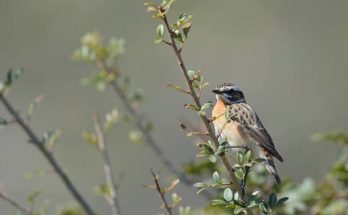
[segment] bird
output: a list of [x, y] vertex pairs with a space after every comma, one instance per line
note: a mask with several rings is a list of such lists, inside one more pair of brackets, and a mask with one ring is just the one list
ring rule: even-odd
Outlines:
[[273, 159], [274, 157], [283, 163], [283, 159], [276, 149], [272, 139], [260, 120], [256, 113], [246, 101], [244, 94], [238, 86], [231, 83], [225, 83], [216, 87], [212, 92], [216, 94], [216, 102], [212, 110], [212, 119], [216, 134], [220, 141], [226, 141], [231, 148], [249, 148], [255, 158], [257, 156], [264, 161], [266, 169], [273, 177], [276, 183], [280, 184], [281, 180], [274, 164]]

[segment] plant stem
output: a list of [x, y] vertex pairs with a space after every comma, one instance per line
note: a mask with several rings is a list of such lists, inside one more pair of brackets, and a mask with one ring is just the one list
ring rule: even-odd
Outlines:
[[[162, 19], [165, 25], [165, 27], [169, 36], [170, 42], [175, 55], [181, 70], [181, 72], [185, 79], [186, 84], [189, 90], [189, 94], [190, 94], [195, 104], [198, 109], [201, 109], [202, 106], [198, 96], [195, 91], [190, 78], [182, 57], [181, 52], [178, 48], [176, 43], [174, 37], [173, 33], [171, 29], [166, 15], [164, 15]], [[204, 115], [200, 114], [200, 117], [203, 122], [204, 125], [207, 130], [210, 137], [215, 146], [217, 147], [219, 146], [219, 142], [212, 127], [211, 126], [209, 120]], [[221, 155], [220, 157], [222, 161], [223, 164], [228, 172], [231, 182], [236, 185], [240, 185], [237, 179], [234, 174], [234, 169], [230, 163], [225, 155]], [[243, 193], [240, 187], [241, 186], [235, 186], [237, 191], [240, 195]], [[252, 214], [250, 210], [248, 210], [248, 214]]]
[[[180, 181], [187, 185], [187, 186], [192, 188], [193, 182], [183, 173], [179, 171], [165, 155], [163, 151], [159, 146], [159, 145], [152, 136], [149, 132], [148, 130], [143, 124], [140, 116], [131, 103], [122, 89], [115, 80], [113, 82], [109, 83], [121, 100], [125, 108], [130, 115], [134, 121], [136, 128], [142, 133], [145, 140], [149, 145], [154, 152], [156, 153], [160, 160], [168, 169], [170, 171], [174, 174], [179, 177]], [[202, 192], [203, 195], [208, 199], [212, 198], [211, 197], [210, 193], [206, 192]]]
[[172, 208], [168, 203], [165, 197], [165, 194], [160, 186], [159, 181], [159, 177], [157, 173], [156, 175], [152, 169], [151, 171], [156, 187], [156, 189], [159, 194], [164, 205], [164, 207], [167, 211], [169, 215], [173, 215], [172, 210]]
[[77, 189], [75, 185], [71, 181], [68, 176], [56, 160], [52, 154], [45, 146], [43, 141], [34, 133], [32, 129], [21, 117], [3, 94], [0, 94], [0, 99], [3, 104], [7, 110], [12, 116], [19, 125], [22, 128], [29, 138], [29, 142], [30, 142], [37, 147], [39, 151], [40, 151], [50, 164], [58, 175], [67, 189], [72, 195], [75, 199], [86, 212], [89, 215], [96, 215], [95, 213], [87, 202]]
[[12, 205], [13, 207], [17, 209], [23, 213], [28, 215], [32, 215], [33, 213], [32, 209], [28, 207], [22, 205], [14, 199], [9, 196], [4, 191], [0, 191], [0, 198]]
[[116, 182], [112, 170], [110, 158], [108, 152], [104, 133], [100, 123], [99, 117], [97, 113], [94, 113], [93, 116], [94, 125], [96, 134], [98, 141], [98, 147], [104, 161], [104, 171], [106, 179], [106, 183], [108, 187], [110, 190], [110, 196], [105, 197], [110, 205], [112, 211], [112, 215], [120, 215], [120, 208], [118, 202], [117, 194], [116, 189], [117, 189]]

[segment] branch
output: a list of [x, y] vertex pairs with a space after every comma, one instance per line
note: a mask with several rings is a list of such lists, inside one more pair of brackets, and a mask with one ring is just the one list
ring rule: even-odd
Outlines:
[[159, 194], [164, 205], [164, 207], [167, 211], [169, 215], [173, 215], [172, 210], [172, 208], [168, 203], [166, 199], [164, 193], [165, 195], [165, 193], [161, 187], [160, 188], [159, 179], [159, 175], [154, 173], [154, 172], [155, 171], [151, 170], [152, 175], [155, 183], [156, 189]]
[[45, 146], [43, 141], [36, 135], [32, 129], [23, 119], [16, 111], [10, 102], [5, 98], [3, 94], [0, 93], [0, 100], [3, 104], [7, 110], [12, 116], [27, 135], [29, 138], [29, 142], [36, 146], [53, 168], [60, 178], [67, 189], [75, 199], [86, 212], [89, 215], [96, 215], [90, 206], [83, 197], [72, 182], [53, 156]]
[[[147, 128], [143, 125], [141, 117], [134, 107], [132, 106], [131, 102], [123, 90], [119, 85], [115, 79], [114, 81], [110, 82], [110, 85], [120, 99], [124, 106], [126, 110], [132, 118], [135, 123], [136, 128], [143, 134], [144, 140], [148, 143], [152, 150], [156, 153], [160, 160], [171, 172], [179, 177], [180, 181], [192, 189], [193, 182], [183, 173], [179, 171], [165, 155], [159, 145], [152, 136], [149, 132]], [[100, 66], [106, 71], [111, 72], [114, 70], [107, 66], [105, 62], [101, 62]], [[210, 193], [206, 192], [202, 192], [203, 196], [204, 196], [208, 199], [212, 198], [211, 197]]]
[[95, 130], [98, 141], [98, 146], [103, 158], [104, 162], [104, 171], [106, 179], [106, 183], [108, 187], [110, 190], [110, 198], [105, 197], [110, 205], [112, 211], [112, 215], [119, 215], [120, 213], [120, 209], [118, 202], [116, 186], [116, 181], [115, 179], [112, 171], [110, 158], [107, 149], [104, 133], [101, 126], [98, 114], [94, 112], [93, 117]]
[[[175, 41], [173, 33], [171, 29], [166, 15], [163, 15], [162, 19], [165, 25], [165, 27], [169, 36], [171, 45], [181, 70], [181, 72], [185, 79], [188, 90], [189, 88], [189, 93], [198, 109], [201, 109], [202, 106], [198, 96], [195, 91], [190, 78], [188, 74], [188, 72], [183, 60], [181, 53]], [[204, 115], [200, 114], [199, 114], [202, 121], [207, 130], [210, 137], [215, 146], [217, 147], [219, 146], [219, 142], [212, 128], [208, 119]], [[233, 184], [239, 184], [238, 180], [237, 179], [234, 174], [234, 169], [230, 163], [225, 155], [221, 155], [220, 157], [222, 161], [223, 164], [228, 172], [230, 179]], [[237, 192], [242, 196], [241, 194], [243, 193], [240, 187], [241, 186], [236, 186]], [[248, 209], [248, 214], [252, 214], [253, 213], [249, 210]]]
[[6, 192], [0, 190], [0, 198], [2, 199], [23, 213], [28, 215], [32, 215], [33, 213], [32, 209], [28, 207], [23, 205], [14, 199], [9, 196], [8, 195]]

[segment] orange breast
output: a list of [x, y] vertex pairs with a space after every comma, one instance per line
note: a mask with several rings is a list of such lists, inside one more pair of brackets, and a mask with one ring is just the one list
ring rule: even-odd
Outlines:
[[226, 138], [229, 144], [229, 145], [236, 146], [246, 146], [247, 142], [248, 142], [248, 138], [242, 127], [238, 124], [233, 121], [226, 123], [225, 113], [226, 109], [226, 106], [221, 99], [218, 98], [216, 103], [212, 111], [212, 116], [214, 120], [213, 123], [215, 128], [216, 134], [216, 135], [220, 135], [218, 139], [222, 139]]
[[224, 114], [225, 116], [226, 107], [222, 100], [221, 99], [217, 99], [216, 103], [212, 111], [212, 115], [213, 119], [220, 120], [225, 120]]

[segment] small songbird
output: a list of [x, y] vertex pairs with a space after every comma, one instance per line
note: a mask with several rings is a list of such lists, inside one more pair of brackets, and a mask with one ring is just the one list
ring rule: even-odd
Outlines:
[[245, 147], [251, 150], [253, 156], [257, 156], [265, 161], [266, 169], [270, 172], [277, 184], [281, 183], [281, 180], [277, 172], [273, 161], [273, 157], [277, 158], [279, 161], [283, 161], [283, 159], [276, 149], [271, 137], [262, 124], [259, 118], [252, 108], [247, 104], [243, 93], [239, 87], [230, 83], [225, 83], [218, 86], [212, 91], [216, 94], [217, 101], [212, 111], [213, 124], [220, 141], [225, 140], [232, 147]]

